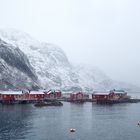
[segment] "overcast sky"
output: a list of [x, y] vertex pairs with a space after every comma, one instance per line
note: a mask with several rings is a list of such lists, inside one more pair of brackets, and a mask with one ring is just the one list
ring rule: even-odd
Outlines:
[[66, 53], [70, 61], [80, 63], [85, 63], [93, 65], [98, 67], [106, 73], [107, 75], [116, 80], [125, 81], [140, 86], [140, 0], [0, 0], [0, 28], [15, 28], [26, 32], [30, 34], [37, 39], [41, 41], [45, 41], [49, 43], [53, 43], [61, 47]]

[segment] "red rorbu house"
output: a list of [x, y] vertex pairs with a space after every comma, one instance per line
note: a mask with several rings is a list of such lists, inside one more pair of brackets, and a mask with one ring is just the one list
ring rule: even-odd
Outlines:
[[0, 91], [0, 100], [4, 102], [11, 102], [15, 101], [21, 97], [22, 93], [22, 91]]
[[29, 96], [29, 100], [43, 100], [45, 97], [45, 93], [41, 91], [30, 91]]
[[92, 100], [95, 101], [103, 101], [112, 100], [114, 96], [114, 95], [107, 92], [97, 92], [93, 94], [92, 95]]
[[62, 97], [62, 95], [61, 91], [51, 91], [51, 90], [47, 92], [43, 92], [45, 93], [45, 99], [58, 99]]
[[96, 102], [101, 101], [118, 101], [122, 100], [129, 99], [132, 97], [128, 96], [126, 92], [122, 90], [114, 90], [116, 89], [112, 90], [109, 92], [104, 92], [106, 93], [100, 92], [96, 92], [93, 94], [92, 95], [92, 100], [94, 101], [98, 101]]
[[89, 99], [89, 95], [87, 94], [81, 93], [83, 92], [77, 92], [79, 93], [74, 93], [70, 94], [70, 101], [82, 101], [88, 99]]
[[46, 99], [56, 99], [61, 98], [62, 94], [61, 95], [61, 91], [57, 91], [53, 92], [51, 91], [47, 92], [39, 91], [31, 91], [23, 93], [22, 91], [0, 91], [0, 101], [5, 102], [7, 102], [11, 103], [9, 102], [20, 101], [34, 101]]
[[132, 97], [127, 95], [127, 94], [128, 93], [123, 90], [114, 90], [116, 89], [112, 90], [111, 89], [110, 94], [114, 95], [114, 100], [119, 100], [126, 99], [130, 99]]
[[11, 103], [9, 102], [20, 101], [28, 101], [41, 100], [45, 98], [45, 96], [44, 92], [37, 91], [33, 91], [24, 93], [21, 91], [0, 91], [0, 100], [3, 102], [7, 102]]

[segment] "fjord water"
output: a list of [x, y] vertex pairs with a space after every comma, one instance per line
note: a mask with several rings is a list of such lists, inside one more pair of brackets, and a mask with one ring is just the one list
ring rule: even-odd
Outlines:
[[[32, 104], [24, 105], [0, 105], [0, 140], [93, 140], [91, 139], [98, 140], [140, 140], [140, 126], [137, 125], [138, 122], [140, 122], [140, 103], [127, 103], [111, 105], [97, 105], [93, 103], [76, 104], [74, 103], [63, 102], [63, 107], [36, 107]], [[72, 133], [68, 130], [71, 128], [75, 128], [76, 132]]]

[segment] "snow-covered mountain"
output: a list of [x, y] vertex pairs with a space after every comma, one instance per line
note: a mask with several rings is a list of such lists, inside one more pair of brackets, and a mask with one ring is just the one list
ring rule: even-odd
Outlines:
[[33, 88], [38, 89], [39, 84], [37, 83], [37, 79], [38, 79], [35, 73], [33, 68], [31, 66], [28, 60], [28, 59], [24, 53], [18, 48], [11, 45], [0, 39], [0, 89], [14, 89], [29, 88]]
[[37, 41], [30, 36], [26, 33], [11, 29], [9, 30], [0, 30], [0, 84], [2, 88], [12, 88], [10, 87], [19, 88], [26, 88], [35, 89], [39, 88], [50, 89], [60, 89], [68, 91], [69, 90], [89, 90], [87, 91], [96, 90], [106, 90], [111, 89], [117, 87], [128, 89], [127, 84], [120, 84], [112, 80], [101, 71], [97, 68], [86, 65], [72, 65], [65, 54], [62, 49], [55, 45]]

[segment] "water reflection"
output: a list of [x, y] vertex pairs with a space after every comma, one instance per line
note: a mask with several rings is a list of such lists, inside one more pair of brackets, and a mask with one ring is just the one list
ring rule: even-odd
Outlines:
[[0, 139], [5, 140], [7, 140], [26, 139], [27, 134], [31, 132], [30, 131], [32, 128], [32, 121], [30, 121], [32, 114], [32, 107], [31, 109], [30, 105], [1, 105], [0, 108]]
[[[35, 108], [32, 104], [28, 105], [18, 105], [6, 106], [0, 105], [0, 139], [5, 140], [32, 140], [30, 139], [39, 140], [58, 140], [56, 139], [65, 140], [99, 140], [103, 139], [108, 140], [123, 140], [125, 139], [130, 140], [134, 139], [139, 140], [140, 135], [139, 131], [140, 127], [137, 126], [137, 122], [140, 120], [139, 116], [140, 116], [140, 103], [134, 104], [118, 104], [110, 106], [106, 105], [98, 105], [90, 103], [76, 104], [64, 102], [64, 105], [61, 107], [47, 107]], [[71, 128], [75, 128], [77, 132], [72, 133], [68, 130]]]

